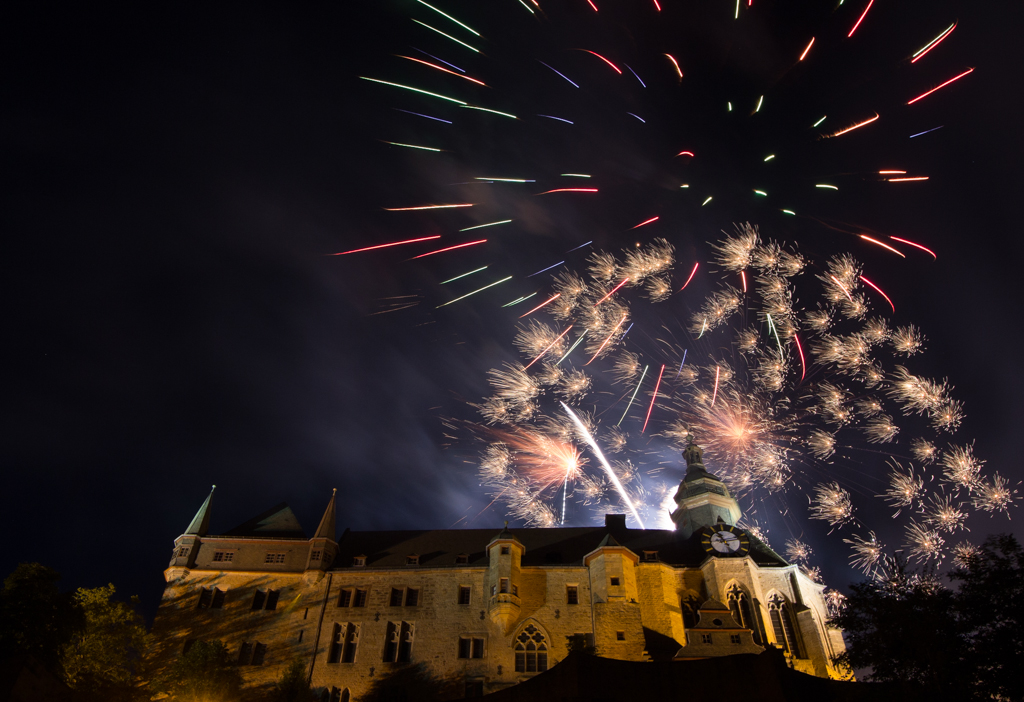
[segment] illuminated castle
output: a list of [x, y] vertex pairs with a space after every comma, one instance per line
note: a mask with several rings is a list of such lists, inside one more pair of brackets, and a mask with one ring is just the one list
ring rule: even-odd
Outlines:
[[675, 530], [629, 529], [624, 515], [608, 515], [601, 527], [397, 531], [345, 532], [337, 538], [335, 495], [310, 539], [284, 503], [219, 536], [208, 534], [212, 491], [185, 532], [175, 540], [173, 557], [165, 572], [166, 588], [154, 624], [153, 664], [163, 669], [195, 640], [222, 640], [237, 659], [247, 687], [271, 686], [295, 658], [307, 663], [311, 682], [331, 702], [357, 699], [376, 678], [407, 662], [424, 662], [438, 675], [465, 685], [467, 697], [504, 689], [552, 667], [567, 656], [571, 636], [597, 647], [598, 656], [629, 661], [700, 659], [781, 648], [793, 669], [821, 677], [841, 677], [830, 659], [845, 649], [840, 631], [827, 629], [823, 587], [737, 525], [741, 510], [723, 482], [705, 469], [700, 448], [692, 443], [684, 453], [688, 470], [676, 493]]

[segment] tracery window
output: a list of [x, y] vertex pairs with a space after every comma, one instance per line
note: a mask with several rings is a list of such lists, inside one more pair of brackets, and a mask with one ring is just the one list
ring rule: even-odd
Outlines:
[[747, 594], [739, 585], [734, 583], [727, 589], [727, 599], [728, 605], [736, 621], [744, 627], [752, 631], [754, 642], [762, 646], [761, 632], [763, 627], [759, 616], [755, 619], [750, 600]]
[[769, 599], [768, 608], [776, 641], [786, 652], [790, 652], [795, 658], [803, 658], [792, 617], [792, 609], [783, 596], [775, 592]]
[[515, 671], [530, 673], [547, 671], [547, 653], [548, 649], [545, 636], [538, 628], [531, 624], [525, 627], [521, 633], [516, 637], [515, 652]]

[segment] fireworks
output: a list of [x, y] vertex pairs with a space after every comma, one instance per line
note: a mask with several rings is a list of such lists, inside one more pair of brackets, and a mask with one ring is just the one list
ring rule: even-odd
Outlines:
[[852, 547], [851, 564], [858, 568], [867, 575], [873, 573], [882, 562], [884, 557], [884, 547], [878, 540], [873, 530], [866, 538], [857, 536], [843, 541]]

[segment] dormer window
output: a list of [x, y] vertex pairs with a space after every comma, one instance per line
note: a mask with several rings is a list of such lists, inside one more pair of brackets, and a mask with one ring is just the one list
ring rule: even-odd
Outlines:
[[464, 553], [462, 554], [457, 554], [455, 562], [457, 564], [469, 564], [469, 555]]
[[408, 555], [406, 558], [406, 566], [414, 566], [419, 565], [419, 555]]
[[657, 562], [659, 559], [658, 555], [658, 551], [644, 551], [643, 553], [644, 557], [643, 560], [649, 562]]
[[352, 560], [352, 565], [355, 567], [362, 567], [366, 565], [366, 556], [355, 556]]

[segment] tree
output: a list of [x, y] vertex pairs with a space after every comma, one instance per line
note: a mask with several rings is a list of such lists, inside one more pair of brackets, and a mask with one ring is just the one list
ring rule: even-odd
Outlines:
[[79, 588], [74, 594], [73, 599], [84, 615], [84, 627], [75, 633], [69, 642], [62, 647], [61, 657], [65, 680], [70, 687], [97, 699], [108, 700], [131, 700], [141, 698], [142, 692], [134, 683], [146, 641], [146, 631], [143, 619], [134, 609], [137, 597], [129, 603], [114, 601], [115, 588], [112, 583], [107, 586], [89, 589]]
[[85, 626], [83, 613], [70, 593], [63, 593], [56, 587], [61, 575], [56, 571], [38, 563], [22, 563], [5, 579], [0, 596], [0, 658], [26, 654], [30, 655], [51, 672], [58, 676], [62, 675], [61, 654], [63, 647]]
[[459, 690], [454, 682], [439, 678], [423, 663], [399, 666], [388, 673], [375, 679], [367, 693], [360, 698], [360, 702], [431, 702], [462, 698], [462, 690]]
[[291, 663], [276, 686], [270, 697], [270, 702], [317, 702], [317, 696], [310, 688], [308, 681], [308, 665], [301, 660], [296, 659]]
[[1016, 663], [1024, 654], [1024, 601], [1024, 551], [1012, 536], [990, 537], [980, 551], [951, 573], [950, 579], [961, 584], [957, 591], [944, 587], [933, 571], [910, 573], [903, 562], [893, 561], [886, 577], [853, 585], [844, 609], [830, 623], [843, 629], [847, 651], [835, 659], [838, 664], [857, 669], [871, 669], [865, 680], [903, 683], [907, 699], [1024, 699], [1024, 676], [1017, 675]]
[[180, 656], [176, 659], [165, 682], [165, 686], [175, 700], [186, 702], [228, 702], [239, 698], [241, 684], [241, 675], [229, 657], [227, 647], [220, 641], [196, 641]]

